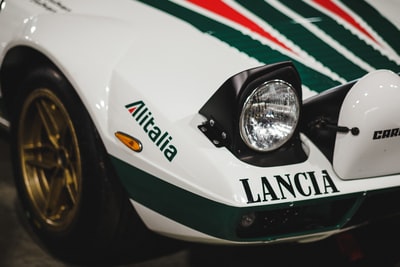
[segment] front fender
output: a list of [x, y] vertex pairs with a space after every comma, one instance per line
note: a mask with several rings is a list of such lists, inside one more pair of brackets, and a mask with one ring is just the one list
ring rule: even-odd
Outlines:
[[3, 59], [7, 58], [7, 53], [17, 47], [28, 47], [39, 52], [56, 65], [67, 78], [75, 89], [100, 132], [105, 132], [108, 116], [105, 106], [108, 101], [108, 83], [114, 66], [120, 59], [126, 50], [130, 47], [133, 40], [129, 34], [128, 24], [122, 21], [102, 17], [66, 14], [42, 14], [24, 20], [23, 27], [19, 26], [14, 35], [4, 50]]

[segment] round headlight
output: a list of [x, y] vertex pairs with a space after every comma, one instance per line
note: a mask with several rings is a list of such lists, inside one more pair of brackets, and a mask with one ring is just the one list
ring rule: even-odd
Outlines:
[[280, 80], [274, 80], [262, 84], [253, 91], [248, 97], [244, 103], [240, 118], [240, 133], [243, 140], [249, 147], [255, 150], [263, 152], [270, 151], [278, 148], [290, 139], [294, 132], [299, 119], [300, 103], [295, 90], [291, 84]]

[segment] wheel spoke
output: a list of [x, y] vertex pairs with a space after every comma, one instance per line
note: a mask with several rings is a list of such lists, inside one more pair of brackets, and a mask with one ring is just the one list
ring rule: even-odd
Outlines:
[[27, 143], [29, 144], [24, 144], [23, 150], [26, 152], [37, 153], [41, 153], [44, 151], [56, 151], [52, 145], [40, 143], [36, 144], [32, 143]]
[[25, 163], [31, 166], [31, 167], [35, 167], [44, 170], [50, 170], [55, 168], [59, 165], [56, 160], [56, 152], [52, 146], [50, 145], [45, 145], [39, 144], [37, 145], [31, 144], [23, 146], [24, 151]]
[[56, 150], [59, 146], [58, 141], [60, 136], [59, 135], [60, 132], [58, 126], [54, 117], [54, 115], [52, 115], [52, 106], [49, 106], [44, 100], [40, 100], [36, 102], [36, 107], [38, 111], [41, 121], [43, 124], [47, 134], [49, 140]]
[[37, 88], [27, 98], [22, 109], [20, 121], [19, 148], [21, 159], [22, 172], [27, 194], [42, 223], [56, 230], [66, 229], [72, 222], [79, 206], [82, 180], [79, 148], [74, 127], [67, 111], [57, 95], [47, 88]]
[[78, 186], [76, 181], [72, 175], [70, 170], [67, 167], [64, 171], [64, 173], [66, 180], [66, 187], [68, 195], [69, 198], [72, 203], [72, 205], [75, 205], [77, 202], [77, 192]]
[[64, 177], [60, 177], [61, 173], [58, 169], [54, 174], [50, 181], [50, 185], [49, 190], [46, 201], [45, 212], [50, 216], [56, 215], [60, 208], [61, 198], [62, 193], [65, 186], [65, 181]]
[[32, 159], [28, 159], [24, 162], [27, 164], [33, 167], [35, 167], [44, 170], [50, 170], [54, 169], [58, 167], [58, 165], [56, 162], [49, 160], [44, 160], [36, 158]]

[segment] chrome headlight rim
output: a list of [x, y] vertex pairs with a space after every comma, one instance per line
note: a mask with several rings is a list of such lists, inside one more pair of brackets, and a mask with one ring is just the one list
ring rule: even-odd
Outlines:
[[[261, 83], [252, 90], [247, 96], [243, 102], [242, 102], [240, 115], [239, 118], [239, 130], [240, 136], [245, 145], [249, 148], [254, 151], [261, 152], [269, 152], [274, 151], [280, 148], [290, 141], [295, 133], [299, 122], [300, 117], [300, 113], [301, 103], [297, 92], [294, 86], [290, 83], [284, 80], [280, 79], [273, 79]], [[281, 86], [286, 88], [286, 94], [290, 94], [292, 98], [295, 109], [293, 114], [295, 119], [293, 123], [290, 126], [289, 132], [283, 135], [280, 139], [275, 141], [271, 144], [257, 145], [250, 137], [250, 133], [247, 131], [245, 115], [246, 112], [255, 102], [252, 101], [259, 92], [263, 90], [268, 92], [271, 87], [280, 87]], [[280, 92], [279, 94], [284, 95], [285, 93]], [[272, 89], [276, 91], [276, 88]]]

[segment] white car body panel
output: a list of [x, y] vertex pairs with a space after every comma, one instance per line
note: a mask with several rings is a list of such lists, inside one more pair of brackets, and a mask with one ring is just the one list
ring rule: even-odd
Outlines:
[[[66, 76], [78, 93], [93, 120], [110, 155], [168, 183], [194, 194], [230, 207], [254, 207], [272, 204], [284, 204], [291, 205], [295, 202], [400, 186], [400, 174], [393, 174], [370, 178], [346, 180], [339, 177], [327, 158], [305, 135], [300, 135], [309, 158], [304, 162], [291, 165], [264, 168], [250, 165], [239, 160], [225, 148], [217, 149], [196, 127], [206, 120], [198, 111], [227, 78], [241, 71], [259, 66], [263, 63], [209, 35], [203, 33], [179, 19], [141, 3], [129, 0], [109, 1], [102, 0], [90, 1], [64, 0], [62, 6], [46, 1], [13, 0], [6, 2], [6, 8], [0, 12], [0, 25], [6, 25], [0, 32], [0, 62], [2, 62], [8, 50], [16, 46], [26, 46], [38, 50], [52, 61]], [[131, 201], [144, 221], [152, 230], [168, 235], [190, 240], [223, 243], [228, 242], [189, 228], [149, 209], [137, 202]], [[136, 101], [143, 101], [154, 120], [153, 124], [172, 137], [167, 145], [172, 145], [178, 150], [172, 160], [168, 160], [160, 146], [151, 141], [147, 133], [125, 106]], [[128, 133], [142, 141], [144, 148], [141, 153], [132, 152], [113, 136], [118, 131]], [[377, 6], [400, 30], [400, 22], [392, 6], [399, 6], [393, 2], [368, 1]], [[281, 176], [291, 183], [299, 182], [292, 193], [276, 182], [275, 176]], [[272, 199], [266, 192], [261, 177], [267, 177], [278, 199]], [[245, 183], [250, 187], [252, 200], [244, 189]], [[0, 123], [8, 126], [7, 118], [0, 118]], [[43, 7], [44, 3], [57, 12], [52, 12]], [[305, 96], [314, 94], [306, 91]]]

